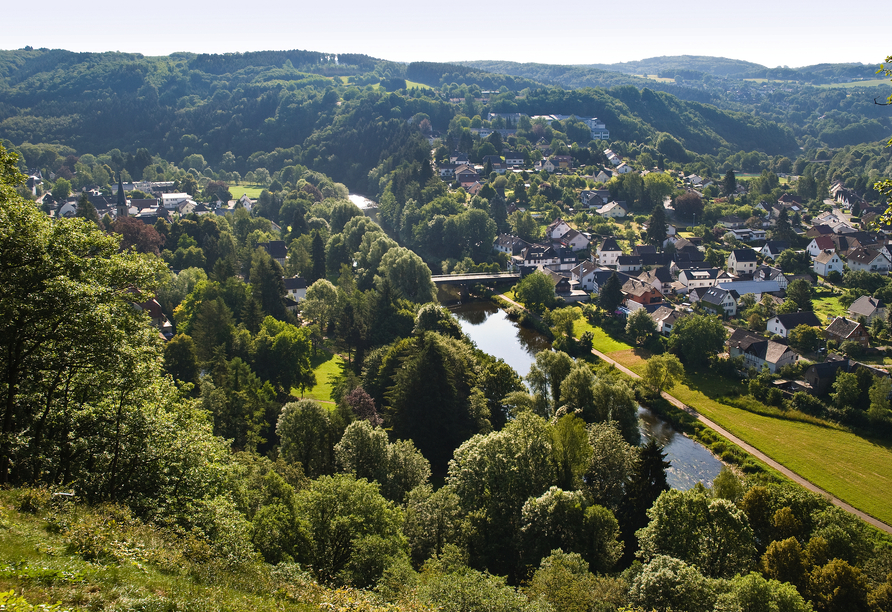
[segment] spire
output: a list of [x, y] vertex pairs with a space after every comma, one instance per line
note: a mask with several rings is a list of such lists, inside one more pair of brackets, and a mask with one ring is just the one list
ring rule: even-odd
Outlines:
[[119, 171], [118, 183], [117, 202], [116, 209], [117, 217], [120, 218], [128, 215], [128, 208], [122, 182], [121, 174]]

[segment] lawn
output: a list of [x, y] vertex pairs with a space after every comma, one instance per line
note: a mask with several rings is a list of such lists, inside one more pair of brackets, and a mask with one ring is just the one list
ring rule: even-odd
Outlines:
[[594, 327], [583, 319], [579, 319], [574, 324], [574, 328], [573, 332], [575, 337], [581, 337], [586, 331], [590, 331], [594, 335], [593, 344], [593, 348], [604, 353], [608, 353], [632, 349], [632, 346], [612, 338], [600, 327]]
[[812, 299], [812, 302], [814, 311], [822, 321], [828, 321], [834, 317], [839, 316], [846, 316], [846, 309], [839, 303], [839, 296], [835, 295]]
[[421, 83], [407, 80], [406, 83], [407, 89], [417, 88], [422, 89], [433, 89], [431, 86]]
[[861, 87], [873, 87], [886, 85], [890, 84], [888, 79], [873, 79], [871, 80], [857, 81], [842, 83], [835, 83], [818, 85], [818, 87], [825, 88]]
[[[321, 349], [311, 360], [317, 383], [313, 388], [306, 391], [303, 397], [323, 402], [332, 403], [331, 397], [332, 385], [329, 378], [340, 373], [343, 360], [340, 356], [334, 355]], [[292, 389], [292, 394], [299, 396], [300, 394], [299, 389]]]
[[229, 185], [229, 190], [234, 199], [239, 199], [244, 193], [251, 199], [256, 200], [264, 189], [264, 187], [255, 185], [247, 185], [243, 184], [241, 185]]

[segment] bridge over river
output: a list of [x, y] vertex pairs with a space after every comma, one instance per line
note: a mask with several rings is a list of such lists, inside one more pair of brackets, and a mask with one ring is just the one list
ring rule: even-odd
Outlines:
[[467, 298], [467, 290], [468, 286], [476, 284], [487, 284], [499, 282], [515, 282], [521, 278], [520, 273], [503, 272], [505, 273], [480, 273], [464, 274], [442, 275], [432, 275], [431, 279], [437, 286], [446, 285], [460, 286], [463, 300]]

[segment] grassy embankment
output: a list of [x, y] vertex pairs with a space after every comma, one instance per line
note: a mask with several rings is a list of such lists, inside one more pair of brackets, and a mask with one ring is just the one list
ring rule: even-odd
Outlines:
[[[862, 438], [841, 427], [802, 415], [789, 415], [778, 410], [760, 406], [759, 413], [730, 405], [727, 397], [742, 389], [739, 382], [728, 380], [711, 372], [689, 372], [684, 383], [671, 388], [670, 394], [813, 483], [843, 500], [887, 523], [892, 523], [892, 507], [887, 501], [892, 498], [892, 446], [889, 442]], [[578, 321], [573, 331], [577, 337], [587, 330], [595, 333], [594, 347], [640, 375], [644, 366], [644, 354], [627, 344], [613, 339], [602, 330], [592, 327], [584, 321]]]
[[[62, 610], [224, 610], [236, 612], [308, 612], [321, 609], [367, 612], [385, 608], [393, 612], [400, 610], [401, 606], [382, 606], [368, 593], [351, 589], [332, 590], [317, 585], [295, 566], [274, 567], [257, 561], [229, 565], [225, 556], [216, 553], [202, 541], [134, 520], [122, 509], [105, 507], [92, 509], [66, 502], [50, 503], [47, 491], [3, 490], [0, 494], [0, 593], [13, 591], [32, 605], [60, 603]], [[12, 603], [12, 610], [32, 610], [31, 606]]]

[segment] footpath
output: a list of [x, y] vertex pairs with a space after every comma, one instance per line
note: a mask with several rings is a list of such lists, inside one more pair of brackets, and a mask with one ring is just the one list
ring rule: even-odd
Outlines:
[[[689, 413], [703, 424], [793, 481], [811, 491], [827, 498], [831, 503], [856, 516], [872, 526], [886, 533], [892, 534], [892, 526], [885, 523], [861, 511], [826, 491], [773, 459], [761, 451], [731, 433], [713, 421], [700, 414], [694, 409], [666, 392], [662, 392], [661, 396], [677, 407]], [[641, 379], [639, 375], [596, 349], [592, 349], [592, 353], [604, 361], [613, 365], [623, 373], [635, 379]], [[504, 295], [498, 296], [521, 309], [525, 307]]]

